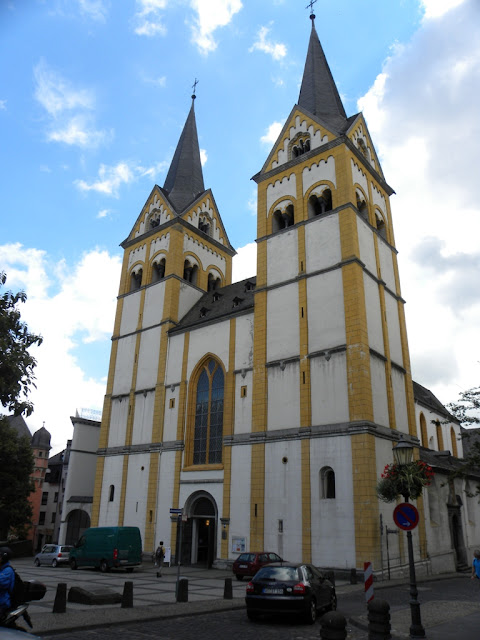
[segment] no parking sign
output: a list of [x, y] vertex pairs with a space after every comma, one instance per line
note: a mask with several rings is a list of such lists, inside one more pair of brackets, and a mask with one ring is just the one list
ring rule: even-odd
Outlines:
[[395, 509], [393, 513], [393, 518], [396, 525], [403, 530], [409, 531], [415, 528], [419, 521], [419, 515], [418, 511], [414, 505], [409, 503], [400, 503]]

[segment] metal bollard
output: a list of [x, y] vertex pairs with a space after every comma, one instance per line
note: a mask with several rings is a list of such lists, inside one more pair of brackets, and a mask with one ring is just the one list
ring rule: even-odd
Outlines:
[[55, 598], [52, 611], [54, 613], [66, 613], [67, 591], [67, 583], [58, 583]]
[[224, 599], [233, 599], [232, 578], [225, 578], [224, 593]]
[[320, 636], [323, 640], [344, 640], [347, 638], [346, 621], [345, 617], [337, 611], [330, 611], [321, 617], [320, 622], [321, 625]]
[[121, 608], [133, 608], [133, 581], [126, 581], [124, 584], [124, 588], [122, 596]]
[[177, 596], [176, 598], [177, 602], [188, 602], [188, 579], [184, 578], [180, 578], [177, 584]]
[[352, 568], [350, 574], [350, 584], [353, 585], [357, 584], [357, 575], [356, 568]]
[[368, 636], [369, 640], [388, 640], [392, 637], [390, 631], [391, 631], [390, 618], [390, 605], [384, 600], [376, 598], [368, 603]]

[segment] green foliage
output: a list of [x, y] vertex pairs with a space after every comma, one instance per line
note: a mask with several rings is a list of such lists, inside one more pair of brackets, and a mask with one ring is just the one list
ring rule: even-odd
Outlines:
[[[24, 413], [28, 416], [33, 412], [33, 404], [27, 400], [28, 393], [34, 384], [35, 377], [33, 372], [37, 362], [28, 350], [33, 344], [41, 345], [42, 337], [29, 333], [26, 323], [22, 322], [17, 305], [26, 301], [26, 295], [23, 291], [14, 294], [9, 290], [0, 295], [0, 402], [4, 407], [18, 415]], [[6, 273], [0, 272], [0, 288], [6, 283]]]
[[8, 533], [12, 533], [20, 538], [24, 538], [28, 530], [31, 526], [32, 510], [28, 497], [34, 489], [33, 482], [30, 477], [34, 467], [34, 460], [30, 440], [26, 437], [18, 437], [16, 431], [10, 426], [6, 417], [0, 415], [0, 540], [5, 540]]
[[421, 496], [424, 487], [429, 486], [434, 475], [432, 468], [423, 461], [414, 461], [408, 464], [399, 466], [395, 463], [386, 465], [377, 486], [377, 494], [380, 499], [387, 503], [394, 502], [400, 496], [407, 498], [416, 499]]
[[[448, 410], [453, 414], [463, 427], [473, 427], [480, 424], [480, 387], [474, 387], [466, 391], [460, 393], [458, 401], [447, 405]], [[449, 474], [450, 480], [459, 477], [463, 477], [474, 472], [477, 477], [480, 473], [480, 441], [476, 430], [470, 434], [468, 430], [462, 434], [462, 438], [469, 446], [468, 453], [464, 458], [464, 463]], [[480, 495], [480, 485], [477, 485], [475, 493], [470, 495]]]

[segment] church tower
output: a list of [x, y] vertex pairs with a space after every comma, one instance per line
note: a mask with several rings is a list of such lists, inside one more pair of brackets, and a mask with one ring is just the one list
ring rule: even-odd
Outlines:
[[[389, 199], [394, 190], [387, 184], [362, 114], [347, 117], [320, 43], [311, 14], [312, 25], [300, 95], [261, 171], [254, 178], [258, 186], [258, 252], [255, 309], [253, 430], [258, 440], [252, 447], [251, 502], [251, 548], [269, 548], [275, 541], [274, 512], [280, 531], [295, 530], [301, 541], [303, 560], [322, 566], [357, 566], [379, 559], [379, 503], [374, 489], [385, 464], [392, 461], [392, 444], [401, 432], [416, 436], [412, 385], [406, 331]], [[271, 500], [281, 476], [288, 496]], [[274, 458], [284, 460], [284, 470], [275, 469]], [[294, 521], [301, 522], [301, 533]]]
[[[231, 283], [233, 249], [227, 236], [211, 190], [205, 189], [196, 124], [193, 94], [191, 107], [168, 172], [163, 188], [155, 185], [126, 240], [121, 244], [124, 254], [117, 306], [107, 387], [103, 411], [92, 518], [92, 525], [135, 523], [140, 525], [144, 538], [144, 548], [153, 548], [156, 517], [159, 461], [166, 410], [165, 374], [168, 355], [168, 333], [203, 294]], [[180, 396], [186, 392], [182, 386]]]

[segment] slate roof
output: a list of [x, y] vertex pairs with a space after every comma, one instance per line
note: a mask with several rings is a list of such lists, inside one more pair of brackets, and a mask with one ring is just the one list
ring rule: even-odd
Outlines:
[[445, 407], [436, 397], [432, 392], [418, 383], [413, 381], [414, 398], [421, 404], [447, 418], [454, 423], [459, 421], [451, 414], [448, 411]]
[[169, 333], [173, 334], [177, 332], [189, 330], [196, 327], [224, 320], [244, 313], [254, 309], [254, 293], [256, 277], [252, 277], [246, 279], [204, 294], [190, 310], [180, 321], [176, 327], [171, 329]]
[[33, 434], [32, 441], [32, 448], [38, 448], [51, 449], [50, 445], [51, 435], [43, 426]]
[[192, 98], [192, 105], [182, 132], [163, 187], [170, 201], [178, 213], [182, 211], [201, 194], [205, 191], [198, 139], [194, 107], [194, 102]]
[[347, 127], [347, 117], [338, 91], [321, 45], [312, 18], [312, 27], [302, 82], [299, 96], [298, 105], [321, 119], [330, 128], [337, 132], [344, 131]]
[[14, 428], [17, 433], [18, 437], [27, 437], [31, 442], [32, 435], [22, 415], [15, 416], [13, 415], [6, 416], [9, 425]]

